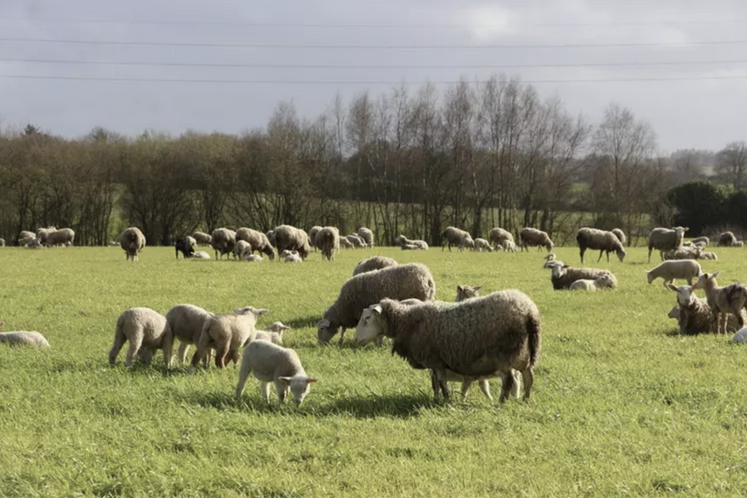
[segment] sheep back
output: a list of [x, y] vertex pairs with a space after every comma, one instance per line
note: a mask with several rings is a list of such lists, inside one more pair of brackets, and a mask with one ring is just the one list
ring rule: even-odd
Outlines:
[[398, 264], [394, 259], [381, 256], [376, 256], [360, 261], [356, 266], [353, 272], [353, 276], [370, 271], [382, 269], [387, 267], [394, 266]]
[[524, 227], [520, 233], [520, 237], [522, 250], [532, 246], [545, 247], [549, 253], [554, 246], [552, 241], [547, 233], [531, 227]]
[[335, 227], [326, 226], [317, 231], [315, 238], [315, 244], [322, 254], [322, 258], [330, 261], [334, 259], [335, 253], [340, 251], [340, 241], [339, 230]]

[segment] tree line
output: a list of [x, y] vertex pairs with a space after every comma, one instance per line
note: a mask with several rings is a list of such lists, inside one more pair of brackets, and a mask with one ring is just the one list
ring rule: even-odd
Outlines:
[[674, 182], [703, 179], [731, 182], [738, 191], [744, 184], [747, 161], [745, 143], [736, 143], [712, 157], [699, 151], [682, 151], [669, 159], [658, 155], [655, 132], [629, 110], [612, 103], [596, 126], [569, 112], [558, 98], [543, 99], [533, 86], [502, 75], [477, 85], [463, 80], [441, 92], [427, 84], [411, 92], [404, 85], [377, 96], [364, 91], [345, 103], [338, 95], [316, 119], [301, 118], [291, 103], [280, 103], [264, 128], [237, 135], [188, 131], [177, 138], [150, 130], [132, 138], [98, 127], [82, 138], [68, 139], [45, 132], [33, 126], [0, 135], [0, 236], [15, 241], [19, 232], [49, 225], [71, 227], [76, 233], [76, 245], [105, 245], [127, 226], [140, 226], [150, 244], [172, 244], [175, 239], [197, 229], [209, 232], [216, 228], [247, 226], [265, 231], [284, 223], [306, 228], [315, 225], [336, 225], [346, 234], [363, 225], [373, 229], [378, 240], [389, 245], [399, 233], [439, 245], [442, 231], [448, 225], [463, 227], [476, 236], [484, 236], [491, 227], [500, 226], [516, 233], [524, 226], [540, 227], [561, 243], [581, 226], [618, 227], [633, 235], [647, 231], [651, 224], [670, 224], [677, 215], [670, 189]]

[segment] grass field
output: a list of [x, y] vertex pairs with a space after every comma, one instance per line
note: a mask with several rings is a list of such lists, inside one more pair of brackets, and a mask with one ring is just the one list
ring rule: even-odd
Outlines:
[[[632, 249], [625, 264], [600, 262], [615, 272], [621, 285], [618, 290], [587, 294], [552, 290], [548, 270], [542, 269], [542, 254], [404, 252], [390, 248], [342, 252], [335, 263], [323, 263], [317, 253], [302, 265], [175, 260], [172, 248], [146, 248], [137, 264], [126, 264], [120, 248], [73, 248], [40, 250], [0, 249], [0, 319], [6, 322], [5, 330], [39, 330], [50, 340], [51, 350], [0, 348], [0, 496], [382, 496], [458, 497], [463, 496], [744, 496], [747, 484], [747, 348], [731, 344], [724, 336], [680, 337], [667, 314], [675, 302], [674, 293], [665, 291], [660, 281], [647, 286], [644, 249]], [[385, 348], [353, 346], [351, 336], [343, 347], [317, 345], [315, 325], [359, 260], [374, 254], [390, 255], [401, 262], [420, 261], [432, 268], [440, 300], [454, 300], [456, 284], [484, 285], [482, 293], [516, 287], [534, 299], [542, 314], [543, 346], [531, 402], [489, 403], [475, 386], [465, 400], [456, 393], [448, 403], [433, 403], [427, 372], [414, 370]], [[252, 376], [242, 401], [234, 400], [237, 368], [201, 370], [191, 376], [181, 365], [167, 373], [159, 352], [151, 368], [121, 366], [109, 368], [107, 358], [118, 314], [128, 307], [147, 306], [165, 314], [176, 303], [192, 303], [220, 313], [248, 305], [270, 308], [260, 326], [279, 320], [292, 325], [285, 345], [297, 349], [309, 374], [319, 378], [302, 407], [267, 405], [260, 399], [259, 384]], [[721, 284], [747, 280], [744, 249], [717, 249], [720, 261], [702, 261], [703, 270], [722, 270]], [[559, 248], [555, 251], [566, 263], [579, 264], [576, 248]]]

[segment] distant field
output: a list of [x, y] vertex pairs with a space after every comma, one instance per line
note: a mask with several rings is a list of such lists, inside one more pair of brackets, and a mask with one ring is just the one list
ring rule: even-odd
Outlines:
[[[39, 330], [51, 341], [51, 351], [0, 348], [0, 496], [19, 496], [355, 496], [364, 497], [561, 496], [744, 496], [747, 485], [747, 348], [733, 345], [723, 336], [678, 337], [675, 322], [665, 317], [676, 300], [660, 283], [646, 284], [646, 258], [646, 249], [631, 249], [626, 264], [600, 262], [616, 272], [620, 289], [590, 294], [553, 291], [540, 253], [404, 252], [391, 248], [342, 252], [334, 263], [324, 263], [316, 253], [303, 265], [174, 260], [173, 248], [146, 248], [137, 264], [127, 264], [120, 248], [73, 248], [44, 250], [0, 248], [0, 319], [6, 322], [5, 330]], [[359, 260], [377, 253], [403, 262], [420, 261], [432, 268], [440, 300], [454, 300], [456, 284], [483, 285], [483, 292], [519, 288], [535, 300], [542, 314], [543, 346], [531, 402], [489, 403], [475, 386], [465, 400], [456, 392], [449, 403], [433, 403], [427, 372], [413, 370], [386, 348], [353, 346], [351, 334], [343, 347], [317, 345], [315, 325]], [[166, 373], [160, 352], [151, 367], [122, 367], [109, 368], [107, 358], [118, 313], [132, 306], [148, 306], [164, 314], [176, 303], [192, 303], [220, 313], [248, 305], [270, 308], [260, 326], [279, 320], [292, 325], [285, 344], [298, 350], [308, 373], [320, 379], [302, 407], [265, 405], [253, 376], [241, 401], [232, 398], [238, 372], [233, 365], [221, 372], [214, 367], [189, 375], [183, 366]], [[701, 262], [705, 270], [722, 270], [721, 284], [747, 280], [744, 249], [715, 249], [721, 260]], [[555, 253], [568, 264], [579, 264], [577, 248], [558, 248]]]

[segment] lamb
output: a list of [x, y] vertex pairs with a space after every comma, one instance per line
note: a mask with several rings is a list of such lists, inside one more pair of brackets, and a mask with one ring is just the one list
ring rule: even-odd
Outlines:
[[204, 259], [208, 260], [212, 258], [210, 256], [207, 252], [203, 251], [197, 251], [192, 254], [192, 258], [197, 259]]
[[291, 327], [285, 325], [280, 322], [275, 322], [263, 330], [265, 331], [257, 331], [257, 334], [255, 340], [264, 340], [272, 342], [281, 346], [283, 342], [283, 333], [291, 329]]
[[236, 243], [236, 232], [233, 231], [226, 228], [219, 228], [214, 230], [211, 236], [211, 247], [215, 250], [215, 259], [222, 259], [223, 255], [232, 254]]
[[460, 302], [473, 297], [479, 297], [479, 290], [483, 287], [479, 286], [458, 285], [456, 295], [456, 302]]
[[729, 247], [734, 245], [737, 241], [737, 240], [733, 232], [727, 231], [722, 233], [718, 236], [717, 243], [717, 247]]
[[342, 343], [344, 336], [345, 330], [356, 326], [363, 310], [387, 297], [397, 299], [417, 298], [425, 301], [434, 299], [436, 291], [435, 281], [430, 271], [425, 265], [416, 263], [391, 266], [381, 269], [359, 274], [347, 280], [343, 285], [336, 300], [324, 313], [322, 319], [318, 324], [318, 343], [328, 343], [337, 333], [342, 326], [342, 330], [338, 343]]
[[673, 229], [659, 228], [654, 228], [650, 233], [648, 237], [648, 261], [650, 264], [651, 254], [654, 249], [660, 250], [662, 260], [664, 260], [664, 252], [670, 250], [677, 250], [682, 246], [684, 234], [690, 228], [678, 226]]
[[192, 236], [195, 240], [196, 244], [203, 245], [210, 245], [212, 240], [212, 236], [208, 234], [203, 232], [194, 232]]
[[311, 249], [309, 243], [308, 236], [304, 230], [288, 225], [280, 225], [274, 229], [274, 236], [276, 241], [275, 246], [279, 254], [284, 250], [293, 250], [297, 251], [301, 258], [305, 260], [308, 256]]
[[669, 250], [664, 252], [663, 256], [664, 260], [674, 260], [695, 259], [699, 259], [702, 253], [702, 249], [698, 246], [688, 246], [690, 247], [683, 246], [676, 250]]
[[448, 398], [447, 377], [448, 370], [471, 380], [500, 375], [503, 380], [500, 402], [506, 401], [514, 383], [512, 368], [522, 373], [526, 401], [530, 397], [533, 380], [533, 370], [539, 357], [541, 342], [540, 335], [540, 315], [536, 305], [526, 294], [516, 290], [506, 290], [456, 303], [432, 302], [407, 307], [390, 298], [370, 307], [373, 312], [367, 324], [356, 329], [357, 342], [364, 345], [382, 335], [395, 339], [391, 350], [408, 361], [414, 369], [431, 369], [434, 398], [438, 398], [439, 388], [444, 398]]
[[357, 235], [364, 241], [367, 247], [374, 248], [374, 239], [373, 232], [368, 228], [364, 227], [360, 227], [357, 231]]
[[192, 256], [195, 253], [194, 246], [196, 243], [194, 238], [188, 236], [176, 240], [174, 245], [175, 249], [175, 255], [177, 260], [179, 252], [182, 252], [183, 256], [185, 259]]
[[428, 244], [423, 240], [411, 240], [407, 239], [404, 235], [399, 235], [395, 241], [399, 240], [399, 244], [403, 250], [428, 250], [429, 248]]
[[159, 313], [149, 308], [137, 307], [125, 310], [119, 317], [116, 325], [113, 345], [109, 353], [109, 364], [114, 366], [118, 355], [125, 342], [129, 341], [130, 345], [125, 358], [125, 366], [130, 367], [139, 351], [144, 350], [140, 357], [149, 365], [155, 349], [163, 349], [164, 364], [171, 369], [172, 361], [173, 333], [165, 317]]
[[[692, 287], [688, 285], [679, 287], [669, 284], [667, 288], [678, 293], [677, 299], [678, 303], [669, 312], [668, 317], [678, 320], [678, 324], [680, 327], [680, 333], [684, 335], [691, 335], [711, 332], [713, 321], [712, 309], [708, 306], [706, 299], [696, 297], [693, 293]], [[728, 314], [727, 330], [734, 331], [738, 330], [739, 326], [735, 315]], [[747, 312], [743, 309], [740, 314], [743, 320], [747, 320]], [[679, 303], [686, 303], [686, 306], [681, 307]]]
[[323, 261], [325, 259], [329, 261], [334, 260], [335, 255], [340, 249], [340, 241], [339, 230], [334, 227], [326, 226], [317, 231], [315, 241], [315, 245], [321, 252]]
[[616, 283], [611, 273], [600, 275], [596, 280], [586, 279], [580, 279], [575, 281], [569, 286], [569, 290], [576, 290], [595, 291], [615, 287]]
[[131, 259], [133, 262], [139, 260], [139, 252], [141, 252], [146, 245], [146, 241], [145, 237], [138, 227], [129, 227], [123, 231], [120, 237], [120, 247], [126, 252], [126, 261]]
[[345, 237], [341, 237], [340, 240], [340, 244], [341, 248], [344, 248], [349, 249], [354, 248], [353, 244]]
[[356, 249], [359, 248], [363, 248], [367, 247], [365, 242], [362, 238], [357, 235], [353, 234], [352, 234], [345, 237], [350, 243], [352, 247]]
[[584, 264], [584, 255], [587, 249], [600, 250], [598, 263], [605, 252], [609, 263], [609, 253], [614, 251], [617, 255], [620, 262], [623, 262], [626, 255], [626, 252], [617, 236], [613, 232], [589, 228], [582, 228], [578, 230], [576, 238], [580, 251], [581, 263]]
[[[32, 242], [37, 241], [35, 234], [33, 234], [30, 236], [20, 237], [18, 240], [18, 245], [24, 247], [29, 246]], [[115, 245], [120, 245], [117, 243], [115, 243]], [[21, 232], [24, 233], [29, 233], [27, 232]]]
[[488, 234], [488, 240], [497, 247], [498, 246], [505, 248], [504, 241], [509, 241], [513, 243], [515, 248], [514, 238], [512, 234], [508, 231], [498, 227], [497, 227], [490, 230]]
[[[165, 317], [172, 333], [172, 350], [173, 348], [173, 342], [178, 338], [180, 342], [177, 354], [177, 357], [181, 363], [185, 363], [188, 350], [190, 345], [198, 345], [202, 329], [206, 321], [215, 314], [194, 305], [188, 304], [179, 304], [172, 307], [168, 312]], [[207, 364], [208, 355], [204, 359]]]
[[546, 232], [529, 227], [526, 227], [521, 230], [520, 235], [522, 253], [526, 249], [528, 252], [528, 247], [535, 246], [539, 248], [544, 247], [548, 253], [552, 251], [554, 244]]
[[[0, 344], [7, 344], [12, 347], [21, 346], [29, 346], [46, 348], [50, 347], [50, 345], [46, 338], [39, 332], [35, 331], [15, 331], [0, 333]], [[0, 322], [0, 327], [5, 326], [4, 322]]]
[[710, 244], [710, 240], [709, 238], [705, 236], [695, 238], [690, 241], [694, 245], [701, 245], [702, 247], [706, 247]]
[[715, 333], [721, 333], [723, 323], [723, 330], [725, 334], [727, 323], [729, 313], [734, 314], [741, 330], [745, 322], [741, 314], [741, 310], [747, 307], [747, 286], [741, 283], [737, 283], [722, 287], [719, 287], [716, 278], [720, 273], [720, 270], [712, 274], [706, 273], [700, 274], [698, 281], [691, 287], [694, 289], [702, 289], [705, 291], [708, 304], [710, 306], [715, 324]]
[[448, 246], [450, 252], [452, 245], [458, 246], [460, 252], [463, 251], [464, 247], [474, 247], [475, 244], [471, 236], [468, 232], [452, 226], [448, 226], [444, 231], [442, 235], [443, 239], [442, 247], [442, 251]]
[[233, 314], [215, 314], [206, 319], [203, 325], [196, 351], [191, 361], [190, 372], [194, 370], [199, 363], [206, 355], [210, 347], [216, 350], [215, 362], [217, 367], [221, 369], [225, 367], [226, 363], [231, 360], [237, 363], [240, 357], [239, 349], [249, 342], [254, 340], [256, 336], [255, 325], [257, 318], [267, 313], [268, 309], [259, 309], [249, 306], [241, 309], [235, 309]]
[[708, 251], [701, 253], [699, 259], [714, 260], [718, 260], [718, 257], [714, 252]]
[[63, 229], [48, 231], [45, 244], [47, 247], [64, 246], [69, 246], [73, 244], [75, 236], [75, 232], [69, 228], [61, 228]]
[[514, 241], [510, 240], [504, 240], [501, 244], [501, 245], [506, 252], [511, 252], [515, 253], [516, 251], [516, 245]]
[[604, 275], [610, 275], [612, 280], [612, 284], [610, 288], [617, 288], [617, 281], [615, 276], [607, 270], [590, 268], [576, 268], [566, 265], [561, 261], [548, 261], [543, 267], [552, 269], [551, 280], [554, 290], [558, 290], [569, 289], [572, 283], [578, 280], [595, 280]]
[[234, 248], [233, 253], [236, 259], [241, 260], [246, 260], [246, 256], [252, 254], [252, 248], [250, 244], [244, 240], [237, 240]]
[[493, 252], [493, 248], [490, 245], [486, 239], [480, 238], [474, 238], [474, 246], [473, 250], [478, 252], [482, 252], [484, 250], [488, 252]]
[[309, 231], [308, 233], [309, 237], [309, 243], [311, 247], [316, 248], [316, 233], [324, 227], [318, 226], [313, 226]]
[[614, 229], [610, 231], [615, 235], [622, 245], [624, 246], [626, 242], [626, 238], [625, 234], [622, 230], [618, 228], [614, 228]]
[[267, 235], [259, 231], [243, 227], [236, 231], [236, 241], [243, 240], [250, 244], [251, 252], [257, 251], [262, 254], [265, 254], [270, 260], [274, 260], [275, 255], [274, 251], [274, 247]]
[[394, 259], [380, 256], [375, 256], [359, 262], [354, 269], [353, 276], [363, 273], [388, 267], [397, 265], [398, 264]]
[[303, 260], [298, 252], [294, 250], [290, 251], [285, 249], [280, 255], [280, 259], [287, 263], [299, 263], [303, 262]]
[[693, 260], [669, 260], [646, 272], [649, 285], [658, 278], [663, 278], [665, 287], [669, 284], [673, 283], [675, 279], [683, 279], [687, 280], [688, 284], [692, 285], [693, 278], [697, 278], [702, 274], [702, 270], [700, 264]]
[[250, 255], [245, 256], [244, 260], [248, 262], [262, 262], [265, 260], [261, 256], [253, 254], [248, 254]]
[[316, 382], [316, 379], [308, 377], [296, 352], [266, 341], [252, 341], [245, 349], [239, 374], [239, 378], [236, 390], [236, 398], [240, 399], [243, 394], [248, 376], [251, 372], [261, 382], [260, 389], [266, 402], [270, 403], [270, 383], [274, 383], [279, 400], [284, 403], [287, 395], [291, 392], [297, 405], [301, 404], [309, 392], [310, 384]]

